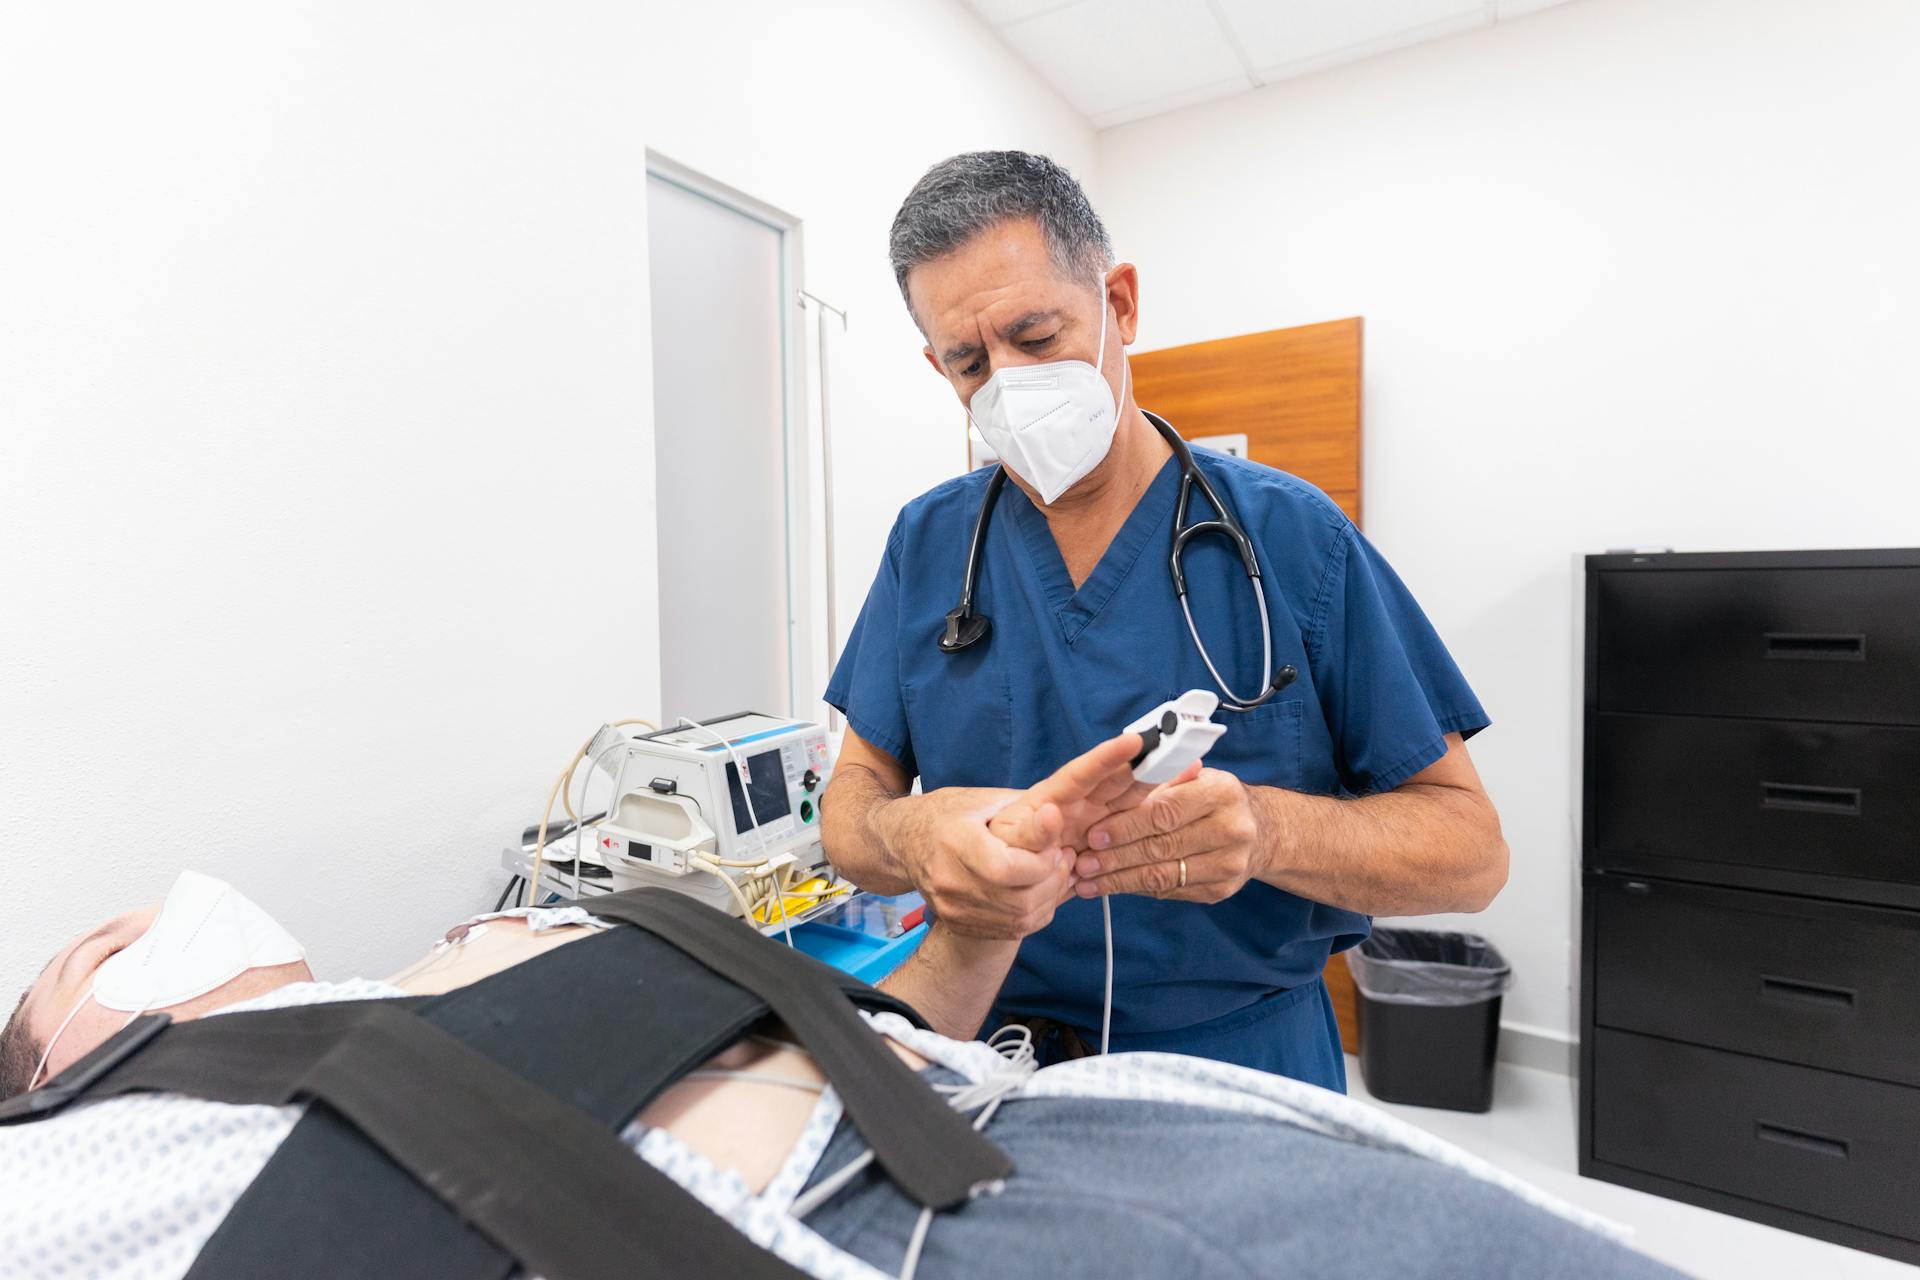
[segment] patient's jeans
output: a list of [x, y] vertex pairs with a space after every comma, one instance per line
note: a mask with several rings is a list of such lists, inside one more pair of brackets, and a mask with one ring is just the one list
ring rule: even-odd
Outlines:
[[[1275, 1122], [1171, 1103], [1015, 1097], [1004, 1102], [984, 1131], [1017, 1165], [1002, 1191], [935, 1217], [925, 1243], [918, 1276], [1058, 1280], [1074, 1277], [1170, 1277], [1179, 1280], [1264, 1276], [1311, 1278], [1673, 1277], [1667, 1268], [1525, 1203], [1502, 1189], [1410, 1155], [1365, 1148]], [[890, 1275], [899, 1271], [920, 1210], [871, 1166], [806, 1218], [826, 1239]], [[844, 1120], [812, 1176], [818, 1182], [865, 1151], [866, 1146]], [[922, 1074], [935, 1082], [960, 1078], [935, 1066]]]

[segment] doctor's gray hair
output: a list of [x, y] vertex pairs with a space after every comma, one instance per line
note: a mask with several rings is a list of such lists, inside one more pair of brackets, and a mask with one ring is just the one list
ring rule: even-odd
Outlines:
[[911, 269], [956, 251], [980, 233], [1010, 218], [1037, 219], [1055, 265], [1065, 274], [1091, 283], [1114, 262], [1109, 235], [1080, 185], [1067, 170], [1049, 158], [1018, 151], [982, 151], [955, 155], [931, 167], [912, 188], [893, 220], [889, 240], [890, 258], [902, 296], [912, 309], [907, 283]]

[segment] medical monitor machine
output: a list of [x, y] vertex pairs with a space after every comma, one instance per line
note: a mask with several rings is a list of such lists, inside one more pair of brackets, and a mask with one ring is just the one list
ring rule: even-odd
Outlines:
[[595, 855], [611, 870], [614, 890], [655, 884], [674, 888], [736, 915], [750, 916], [763, 927], [781, 923], [782, 916], [844, 893], [827, 864], [820, 835], [819, 799], [831, 772], [826, 731], [818, 724], [744, 711], [700, 722], [682, 720], [677, 726], [635, 737], [608, 764], [615, 783], [606, 818], [590, 829]]

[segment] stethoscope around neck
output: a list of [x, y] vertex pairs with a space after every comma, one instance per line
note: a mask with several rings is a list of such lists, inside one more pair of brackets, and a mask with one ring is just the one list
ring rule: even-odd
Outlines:
[[[1296, 668], [1288, 663], [1275, 672], [1271, 627], [1259, 565], [1251, 539], [1194, 462], [1189, 446], [1167, 422], [1151, 412], [1142, 412], [1171, 447], [1181, 471], [1169, 565], [1174, 587], [1195, 647], [1222, 695], [1223, 709], [1244, 712], [1263, 704], [1298, 678]], [[1243, 697], [1231, 689], [1212, 660], [1199, 633], [1190, 606], [1182, 556], [1192, 540], [1205, 536], [1224, 537], [1236, 548], [1255, 595], [1262, 629], [1263, 672], [1257, 696]], [[989, 639], [991, 620], [973, 609], [988, 523], [1008, 477], [1004, 466], [998, 466], [989, 481], [972, 531], [959, 604], [945, 615], [945, 630], [936, 643], [943, 653], [957, 654]], [[1216, 515], [1211, 519], [1187, 524], [1188, 505], [1196, 487]]]

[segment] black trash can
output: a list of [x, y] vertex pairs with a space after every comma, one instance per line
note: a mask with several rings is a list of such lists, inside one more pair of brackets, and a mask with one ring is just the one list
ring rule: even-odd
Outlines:
[[1363, 943], [1345, 953], [1359, 993], [1360, 1069], [1368, 1092], [1376, 1100], [1468, 1112], [1490, 1110], [1502, 995], [1511, 983], [1511, 969], [1496, 948], [1479, 935], [1377, 927]]

